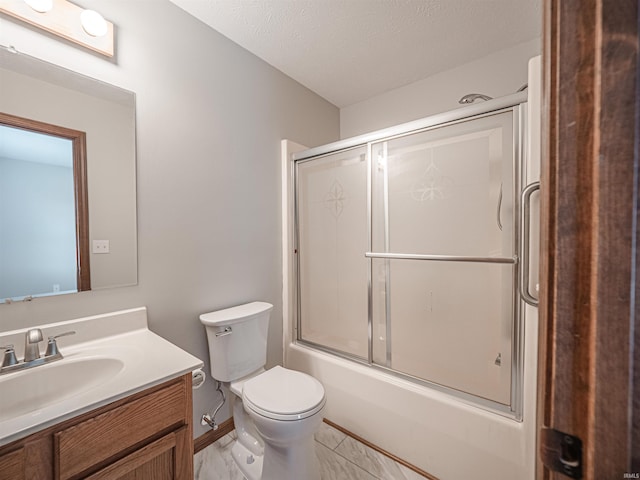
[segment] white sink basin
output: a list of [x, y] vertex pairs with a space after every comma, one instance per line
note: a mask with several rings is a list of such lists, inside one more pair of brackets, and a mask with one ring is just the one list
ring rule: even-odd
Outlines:
[[[204, 366], [200, 360], [148, 330], [146, 308], [141, 307], [39, 326], [45, 338], [73, 330], [76, 334], [65, 338], [59, 347], [64, 359], [28, 369], [0, 375], [0, 447], [56, 424], [191, 372]], [[0, 333], [0, 345], [17, 345], [16, 356], [20, 358], [25, 355], [20, 347], [28, 330], [24, 328]]]
[[38, 411], [45, 405], [50, 405], [85, 392], [104, 384], [118, 375], [124, 368], [125, 364], [121, 359], [106, 357], [80, 357], [82, 358], [65, 359], [52, 363], [0, 376], [0, 422], [12, 418]]

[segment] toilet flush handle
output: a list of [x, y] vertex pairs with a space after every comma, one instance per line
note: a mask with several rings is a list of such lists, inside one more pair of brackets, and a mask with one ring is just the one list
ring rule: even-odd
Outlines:
[[225, 327], [223, 330], [216, 333], [215, 332], [215, 337], [220, 337], [228, 335], [232, 333], [232, 328], [230, 327]]

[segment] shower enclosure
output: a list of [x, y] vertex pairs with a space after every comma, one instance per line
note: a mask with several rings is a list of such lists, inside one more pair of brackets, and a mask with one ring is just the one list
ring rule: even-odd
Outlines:
[[535, 304], [535, 295], [530, 290], [529, 272], [525, 236], [528, 232], [528, 202], [535, 185], [524, 189], [526, 94], [517, 94], [371, 134], [294, 154], [295, 221], [297, 309], [295, 335], [297, 342], [451, 394], [463, 400], [520, 420], [521, 416], [523, 334], [522, 299]]

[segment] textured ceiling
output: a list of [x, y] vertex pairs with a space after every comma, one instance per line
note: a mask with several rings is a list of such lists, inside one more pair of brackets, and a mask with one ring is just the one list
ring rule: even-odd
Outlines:
[[344, 107], [522, 42], [541, 36], [541, 0], [171, 0], [172, 2], [337, 106]]

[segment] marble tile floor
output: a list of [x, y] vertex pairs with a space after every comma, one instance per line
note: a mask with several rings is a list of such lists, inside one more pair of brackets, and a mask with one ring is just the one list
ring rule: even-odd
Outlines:
[[[316, 451], [319, 459], [321, 480], [424, 480], [424, 477], [323, 422], [315, 436], [316, 444]], [[244, 480], [243, 476], [235, 464], [230, 453], [232, 445], [235, 440], [235, 432], [231, 432], [195, 455], [194, 460], [194, 472], [195, 480]]]

